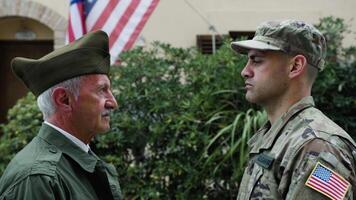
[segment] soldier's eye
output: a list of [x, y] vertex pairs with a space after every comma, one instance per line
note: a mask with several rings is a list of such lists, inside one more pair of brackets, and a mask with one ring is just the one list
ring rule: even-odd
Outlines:
[[249, 58], [250, 62], [253, 64], [259, 64], [263, 62], [263, 58], [259, 56], [253, 55], [252, 54]]
[[260, 63], [264, 60], [263, 59], [259, 57], [255, 57], [251, 59], [253, 63], [259, 64]]

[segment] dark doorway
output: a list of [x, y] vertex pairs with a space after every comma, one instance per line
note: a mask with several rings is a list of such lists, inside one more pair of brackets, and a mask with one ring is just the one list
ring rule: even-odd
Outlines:
[[1, 94], [0, 99], [0, 123], [6, 122], [6, 116], [7, 112], [16, 102], [20, 98], [26, 95], [28, 91], [21, 81], [19, 81], [12, 72], [10, 67], [12, 58], [20, 56], [21, 57], [32, 58], [36, 59], [41, 57], [45, 55], [53, 50], [53, 41], [51, 40], [39, 41], [41, 40], [29, 41], [11, 41], [5, 40], [0, 42], [0, 90]]

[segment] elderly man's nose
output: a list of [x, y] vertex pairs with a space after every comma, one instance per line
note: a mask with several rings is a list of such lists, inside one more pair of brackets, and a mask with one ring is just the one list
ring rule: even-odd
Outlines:
[[118, 104], [115, 98], [110, 91], [110, 96], [107, 101], [106, 100], [105, 107], [108, 109], [116, 109], [118, 106]]

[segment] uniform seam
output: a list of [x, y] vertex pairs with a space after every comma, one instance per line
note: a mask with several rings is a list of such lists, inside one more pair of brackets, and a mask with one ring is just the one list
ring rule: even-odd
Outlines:
[[23, 181], [29, 177], [32, 176], [36, 175], [41, 176], [51, 177], [52, 180], [55, 177], [47, 174], [31, 174], [30, 172], [28, 173], [24, 176], [18, 180], [16, 181], [8, 187], [0, 197], [1, 200], [3, 198], [12, 193], [10, 192], [13, 191], [14, 188]]

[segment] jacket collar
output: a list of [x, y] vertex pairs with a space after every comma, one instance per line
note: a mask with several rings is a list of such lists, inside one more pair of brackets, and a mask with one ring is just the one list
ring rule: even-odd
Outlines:
[[268, 121], [248, 142], [248, 144], [251, 148], [250, 153], [259, 153], [261, 150], [266, 149], [270, 149], [273, 145], [274, 141], [276, 140], [279, 135], [280, 132], [293, 116], [294, 116], [301, 111], [307, 108], [315, 106], [313, 98], [310, 96], [308, 96], [303, 98], [292, 106], [290, 108], [287, 112], [281, 115], [275, 122], [275, 123], [271, 125]]
[[48, 125], [44, 123], [43, 123], [41, 128], [40, 129], [38, 136], [50, 144], [53, 145], [59, 150], [70, 157], [76, 162], [86, 171], [91, 173], [94, 172], [96, 164], [97, 164], [98, 160], [100, 160], [95, 154], [91, 153], [89, 154], [85, 152], [79, 147], [67, 138], [62, 134], [53, 128]]

